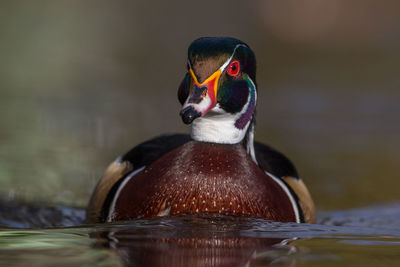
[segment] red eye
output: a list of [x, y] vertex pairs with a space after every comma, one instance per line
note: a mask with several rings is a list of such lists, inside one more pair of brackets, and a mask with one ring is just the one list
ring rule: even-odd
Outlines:
[[233, 61], [229, 66], [227, 70], [228, 75], [233, 76], [237, 76], [239, 73], [240, 69], [240, 65], [238, 61]]

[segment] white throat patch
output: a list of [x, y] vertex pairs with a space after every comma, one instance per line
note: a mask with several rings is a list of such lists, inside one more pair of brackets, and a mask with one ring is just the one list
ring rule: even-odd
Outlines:
[[235, 127], [235, 123], [237, 119], [241, 116], [241, 113], [233, 114], [228, 113], [218, 106], [220, 105], [218, 104], [207, 113], [203, 116], [196, 119], [192, 122], [191, 129], [191, 135], [192, 139], [197, 141], [217, 143], [226, 144], [235, 144], [241, 142], [245, 136], [250, 123], [250, 120], [243, 129], [239, 129]]

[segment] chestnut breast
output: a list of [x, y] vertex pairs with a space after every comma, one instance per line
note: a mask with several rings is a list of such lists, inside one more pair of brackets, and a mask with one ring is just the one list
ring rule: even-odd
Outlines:
[[292, 204], [282, 187], [263, 171], [250, 157], [242, 145], [227, 145], [191, 141], [166, 154], [135, 175], [128, 176], [121, 184], [111, 204], [108, 220], [113, 221], [179, 214], [210, 213], [219, 213], [229, 215], [242, 215], [266, 218], [277, 221], [295, 221], [296, 219]]

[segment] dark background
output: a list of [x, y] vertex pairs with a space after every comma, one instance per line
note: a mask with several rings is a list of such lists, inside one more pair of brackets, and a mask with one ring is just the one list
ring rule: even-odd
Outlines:
[[110, 162], [137, 143], [165, 132], [187, 132], [188, 128], [181, 122], [176, 92], [185, 72], [186, 50], [191, 41], [202, 36], [232, 36], [247, 42], [255, 51], [258, 61], [258, 95], [256, 139], [279, 149], [292, 159], [313, 195], [318, 209], [340, 209], [399, 200], [400, 120], [399, 70], [400, 66], [400, 2], [363, 0], [299, 1], [168, 1], [26, 1], [3, 1], [0, 5], [0, 194], [2, 200], [40, 202], [84, 207], [97, 180]]

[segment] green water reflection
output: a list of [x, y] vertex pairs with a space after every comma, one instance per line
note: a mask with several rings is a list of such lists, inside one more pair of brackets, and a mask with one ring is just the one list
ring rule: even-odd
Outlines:
[[[186, 266], [190, 263], [194, 266], [205, 264], [212, 266], [229, 262], [232, 264], [249, 263], [253, 266], [265, 266], [271, 264], [306, 266], [375, 266], [390, 264], [397, 266], [400, 262], [398, 252], [400, 248], [400, 237], [374, 236], [358, 234], [349, 234], [350, 228], [332, 228], [319, 226], [305, 225], [299, 229], [290, 224], [284, 225], [258, 221], [254, 224], [243, 221], [232, 224], [228, 221], [210, 222], [203, 222], [175, 219], [171, 221], [138, 221], [127, 224], [36, 230], [14, 230], [0, 231], [0, 264], [6, 265], [55, 266], [123, 266], [127, 265], [138, 266]], [[302, 235], [304, 237], [294, 241], [290, 236]], [[281, 239], [289, 238], [285, 243]], [[184, 231], [177, 231], [180, 227]], [[197, 227], [187, 228], [191, 225]], [[262, 224], [264, 228], [258, 228]], [[240, 229], [246, 230], [237, 232]]]
[[26, 230], [0, 231], [0, 264], [3, 266], [27, 266], [35, 266], [121, 266], [121, 260], [116, 253], [108, 250], [94, 249], [93, 245], [96, 241], [88, 237], [89, 230], [84, 228], [75, 228], [73, 229], [41, 230]]
[[355, 237], [352, 240], [350, 236], [349, 239], [316, 239], [295, 241], [293, 244], [297, 246], [302, 252], [296, 255], [296, 266], [321, 266], [322, 262], [324, 266], [337, 266], [341, 265], [350, 266], [378, 266], [397, 265], [400, 263], [399, 256], [400, 243], [398, 238], [385, 238], [381, 237], [359, 238]]

